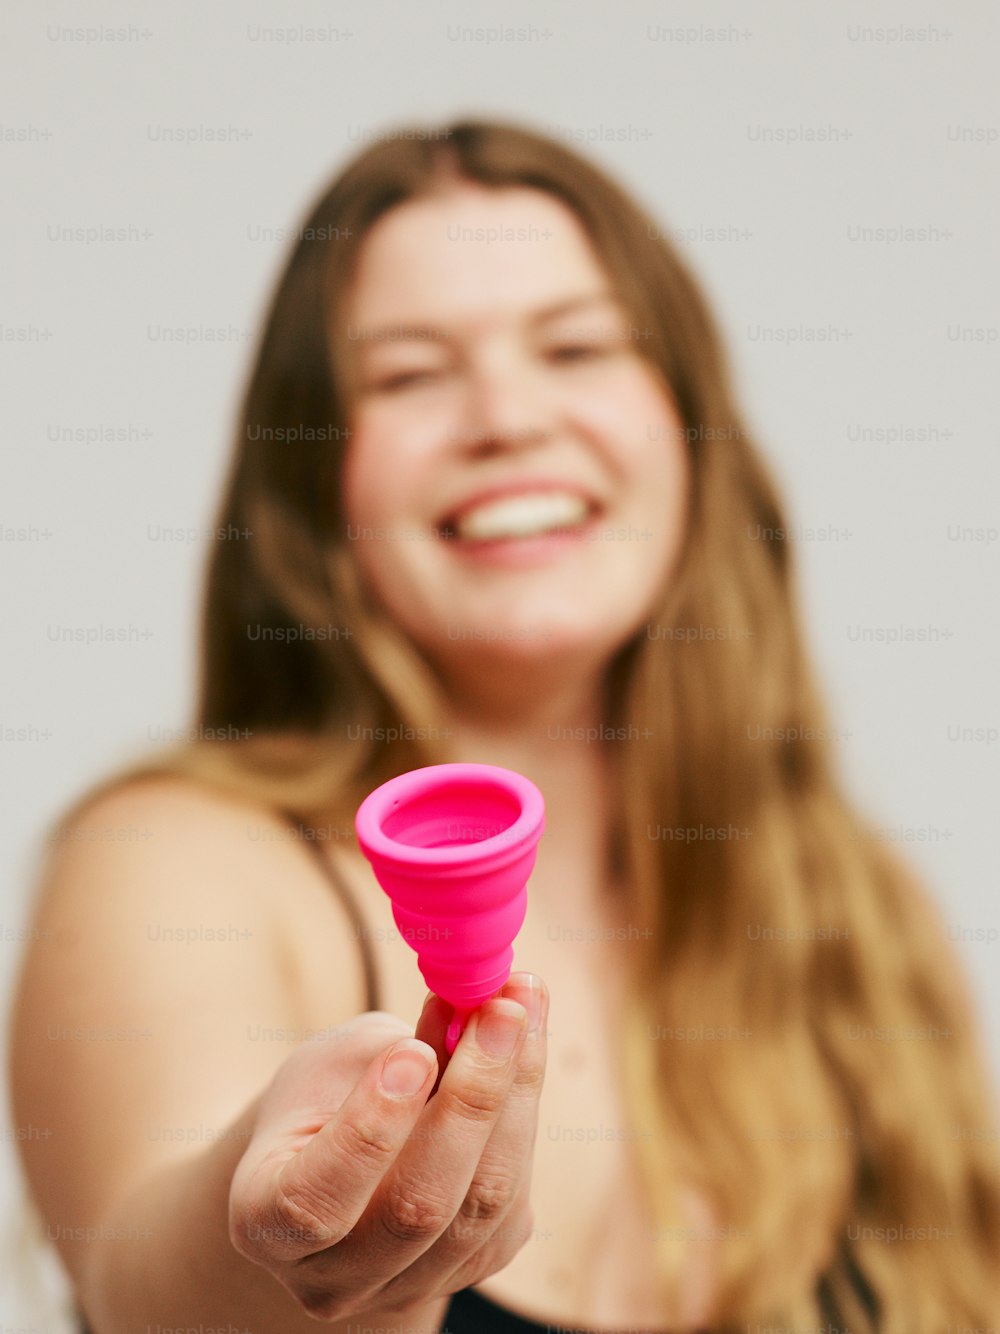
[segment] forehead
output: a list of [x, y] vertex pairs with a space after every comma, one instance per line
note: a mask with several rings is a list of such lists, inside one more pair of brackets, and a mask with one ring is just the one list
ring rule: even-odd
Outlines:
[[348, 299], [350, 318], [365, 325], [417, 320], [436, 321], [470, 330], [525, 313], [571, 295], [608, 288], [607, 277], [577, 216], [567, 206], [543, 191], [521, 187], [494, 190], [462, 182], [444, 194], [412, 200], [392, 209], [375, 223], [363, 241]]

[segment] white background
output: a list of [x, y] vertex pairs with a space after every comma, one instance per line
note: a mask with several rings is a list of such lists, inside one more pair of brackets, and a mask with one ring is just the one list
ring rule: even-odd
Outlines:
[[[497, 8], [470, 4], [361, 3], [37, 4], [7, 5], [0, 88], [2, 174], [4, 451], [1, 560], [7, 597], [1, 719], [6, 782], [0, 986], [9, 994], [43, 824], [97, 775], [189, 722], [202, 542], [153, 540], [151, 532], [210, 524], [250, 346], [285, 246], [258, 231], [294, 227], [318, 188], [369, 139], [408, 123], [439, 124], [463, 114], [509, 117], [568, 138], [620, 177], [672, 231], [717, 306], [751, 424], [778, 473], [796, 526], [837, 530], [836, 540], [796, 539], [807, 633], [839, 727], [844, 775], [886, 836], [903, 837], [960, 942], [988, 1033], [992, 1063], [1000, 1070], [1000, 944], [973, 936], [997, 931], [997, 742], [951, 740], [955, 728], [997, 729], [998, 409], [998, 188], [997, 9], [991, 5], [732, 3], [506, 4], [502, 23], [530, 28], [522, 40], [468, 33], [500, 23]], [[136, 626], [136, 642], [90, 646], [53, 640], [58, 627]], [[935, 627], [936, 642], [872, 644], [851, 639], [853, 627]], [[164, 325], [236, 328], [228, 341], [168, 345], [155, 336]], [[2, 1324], [59, 1329], [54, 1316], [0, 1294]], [[839, 330], [836, 340], [788, 345], [755, 337], [759, 327]], [[63, 228], [131, 227], [133, 240], [96, 243], [61, 238]], [[58, 439], [60, 430], [124, 429], [123, 443]], [[6, 1198], [18, 1190], [8, 1117], [0, 1176]], [[925, 229], [911, 241], [858, 239], [860, 228]], [[992, 539], [951, 540], [955, 528], [993, 528]], [[124, 41], [80, 29], [125, 28]], [[178, 129], [202, 141], [165, 142]]]

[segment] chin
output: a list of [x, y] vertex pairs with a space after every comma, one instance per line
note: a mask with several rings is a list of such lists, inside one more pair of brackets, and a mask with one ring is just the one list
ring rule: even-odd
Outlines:
[[539, 618], [535, 621], [504, 625], [499, 623], [474, 623], [448, 627], [448, 634], [439, 649], [450, 659], [466, 663], [473, 661], [502, 663], [524, 667], [559, 662], [569, 664], [576, 662], [590, 669], [610, 659], [637, 632], [632, 625], [624, 626], [615, 635], [607, 623], [568, 626]]

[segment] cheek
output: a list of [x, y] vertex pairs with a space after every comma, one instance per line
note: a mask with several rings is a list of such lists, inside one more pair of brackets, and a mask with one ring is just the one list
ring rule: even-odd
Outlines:
[[642, 544], [649, 580], [655, 582], [664, 568], [672, 565], [684, 540], [690, 483], [690, 461], [683, 423], [670, 394], [660, 383], [647, 376], [642, 383], [633, 383], [629, 391], [629, 431], [623, 432], [620, 426], [616, 437], [621, 443], [620, 463], [628, 481], [632, 515], [638, 528], [648, 535]]
[[651, 456], [663, 457], [682, 445], [682, 423], [672, 395], [654, 370], [641, 362], [632, 361], [618, 366], [615, 371], [585, 387], [578, 386], [567, 406], [580, 420], [585, 420], [589, 428], [607, 439], [617, 441], [624, 465], [629, 467]]
[[341, 476], [341, 500], [348, 540], [347, 545], [358, 568], [369, 583], [376, 589], [381, 587], [386, 577], [383, 570], [387, 563], [391, 567], [390, 544], [375, 539], [374, 530], [391, 526], [391, 501], [387, 502], [385, 488], [379, 486], [378, 451], [373, 448], [371, 439], [356, 427], [352, 427], [352, 436], [344, 460]]
[[659, 431], [654, 424], [651, 437], [643, 440], [636, 450], [634, 473], [636, 477], [645, 481], [643, 500], [647, 505], [666, 510], [671, 514], [686, 503], [690, 469], [688, 448], [681, 434], [682, 428], [674, 421], [664, 420]]
[[342, 491], [345, 507], [358, 516], [363, 514], [386, 525], [404, 521], [421, 489], [446, 428], [425, 411], [399, 402], [370, 407], [356, 414], [342, 472]]
[[411, 523], [407, 505], [408, 497], [412, 496], [414, 467], [411, 454], [391, 432], [375, 430], [367, 423], [353, 426], [341, 473], [341, 495], [348, 535], [348, 546], [359, 569], [373, 594], [390, 609], [390, 613], [404, 625], [408, 620], [408, 610], [418, 602], [409, 548], [404, 533]]
[[614, 442], [615, 465], [632, 496], [634, 504], [646, 511], [673, 512], [686, 496], [689, 462], [683, 425], [672, 401], [658, 384], [650, 384], [648, 379], [636, 377], [623, 386], [613, 413], [602, 413], [601, 421], [608, 440]]
[[384, 523], [394, 510], [402, 476], [402, 458], [394, 457], [389, 445], [389, 440], [367, 427], [354, 427], [354, 434], [345, 457], [341, 481], [344, 509], [350, 521], [363, 524]]

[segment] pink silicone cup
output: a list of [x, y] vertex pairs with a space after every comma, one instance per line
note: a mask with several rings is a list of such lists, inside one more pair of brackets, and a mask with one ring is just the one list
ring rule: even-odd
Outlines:
[[486, 764], [452, 763], [422, 767], [395, 777], [374, 790], [360, 803], [355, 820], [358, 844], [392, 903], [393, 915], [403, 937], [417, 953], [420, 970], [428, 988], [453, 1006], [454, 1014], [447, 1032], [446, 1049], [452, 1053], [472, 1011], [505, 985], [513, 962], [512, 943], [523, 922], [527, 905], [526, 888], [545, 823], [544, 800], [537, 786], [516, 771]]

